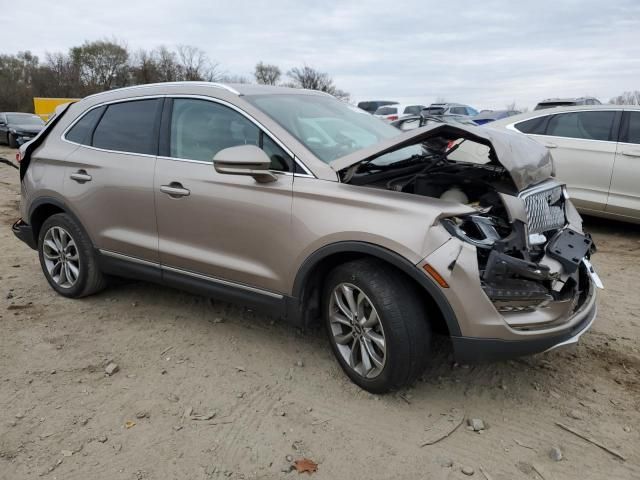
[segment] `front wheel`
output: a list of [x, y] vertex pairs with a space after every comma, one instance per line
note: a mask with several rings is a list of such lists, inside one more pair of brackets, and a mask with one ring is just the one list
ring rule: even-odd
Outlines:
[[371, 393], [382, 393], [398, 389], [413, 382], [424, 369], [430, 349], [430, 329], [423, 304], [418, 297], [418, 291], [408, 279], [392, 267], [378, 260], [367, 259], [354, 261], [336, 267], [328, 276], [323, 296], [325, 324], [332, 349], [341, 367], [354, 383]]
[[18, 148], [17, 141], [16, 137], [13, 134], [9, 133], [7, 135], [7, 143], [10, 148]]

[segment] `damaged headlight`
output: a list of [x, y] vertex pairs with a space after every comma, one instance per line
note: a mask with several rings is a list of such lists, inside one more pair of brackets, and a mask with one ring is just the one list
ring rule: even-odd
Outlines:
[[446, 230], [452, 235], [479, 248], [489, 249], [493, 246], [495, 242], [501, 238], [496, 229], [496, 223], [492, 218], [479, 215], [480, 214], [474, 214], [458, 217], [451, 217], [443, 219], [442, 223]]

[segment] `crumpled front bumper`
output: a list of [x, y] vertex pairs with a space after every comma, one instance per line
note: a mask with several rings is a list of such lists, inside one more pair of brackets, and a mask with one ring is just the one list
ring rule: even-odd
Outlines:
[[529, 337], [525, 337], [521, 339], [507, 340], [492, 338], [479, 338], [459, 336], [451, 338], [456, 360], [463, 363], [469, 363], [500, 360], [533, 354], [577, 343], [580, 337], [590, 328], [594, 321], [597, 313], [596, 294], [596, 287], [593, 281], [589, 279], [589, 290], [583, 303], [569, 318], [565, 319], [566, 323], [573, 326], [559, 333]]

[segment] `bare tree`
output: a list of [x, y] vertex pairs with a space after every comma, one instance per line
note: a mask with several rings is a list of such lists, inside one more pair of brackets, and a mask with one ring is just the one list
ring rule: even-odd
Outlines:
[[640, 91], [636, 90], [634, 91], [627, 91], [622, 94], [612, 98], [609, 102], [610, 104], [623, 105], [640, 105]]
[[265, 64], [261, 61], [262, 62], [257, 63], [255, 67], [254, 76], [257, 82], [257, 83], [267, 85], [276, 85], [281, 77], [281, 72], [280, 68], [276, 65], [270, 64]]
[[291, 85], [298, 88], [303, 88], [322, 91], [331, 94], [344, 101], [348, 101], [349, 97], [349, 93], [339, 89], [335, 86], [332, 80], [327, 73], [321, 72], [306, 65], [302, 67], [296, 67], [288, 71], [287, 75], [292, 81]]
[[130, 65], [130, 70], [131, 80], [133, 84], [145, 84], [158, 82], [160, 78], [160, 74], [159, 70], [157, 57], [154, 51], [148, 51], [140, 49], [134, 56]]
[[163, 82], [179, 81], [182, 77], [182, 68], [178, 61], [176, 53], [170, 50], [165, 46], [160, 46], [152, 53], [156, 59], [158, 71], [158, 81]]
[[189, 81], [197, 80], [216, 81], [220, 78], [221, 74], [219, 71], [218, 64], [210, 62], [205, 52], [197, 47], [186, 45], [179, 45], [177, 48], [179, 58], [182, 69], [182, 79]]
[[250, 78], [241, 75], [227, 74], [221, 74], [217, 81], [225, 83], [244, 84], [248, 84], [252, 83]]

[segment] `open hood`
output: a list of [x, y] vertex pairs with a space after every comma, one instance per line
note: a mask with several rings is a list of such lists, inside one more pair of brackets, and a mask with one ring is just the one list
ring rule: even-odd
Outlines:
[[369, 161], [387, 153], [412, 145], [421, 143], [436, 137], [442, 137], [452, 141], [462, 138], [485, 145], [491, 149], [490, 157], [503, 166], [510, 174], [518, 190], [523, 190], [529, 186], [545, 180], [552, 176], [553, 167], [551, 156], [545, 147], [522, 134], [483, 127], [468, 126], [455, 126], [448, 124], [438, 124], [423, 127], [403, 133], [397, 136], [339, 158], [330, 162], [331, 168], [338, 172], [362, 162]]

